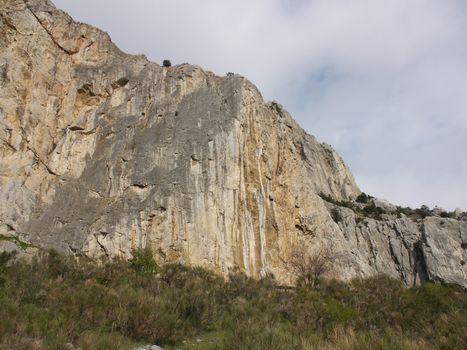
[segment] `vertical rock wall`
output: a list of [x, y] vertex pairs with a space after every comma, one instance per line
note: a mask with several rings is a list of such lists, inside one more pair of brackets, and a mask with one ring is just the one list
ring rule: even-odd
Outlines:
[[[424, 228], [409, 220], [356, 224], [354, 214], [343, 209], [344, 221], [337, 224], [330, 215], [331, 206], [317, 194], [324, 193], [337, 200], [351, 200], [360, 193], [351, 173], [329, 145], [319, 143], [303, 131], [279, 104], [264, 102], [258, 90], [241, 76], [220, 77], [187, 64], [165, 69], [143, 57], [124, 54], [114, 46], [106, 34], [90, 26], [77, 23], [47, 0], [0, 1], [2, 12], [0, 17], [0, 235], [21, 240], [38, 247], [57, 249], [68, 254], [129, 256], [132, 248], [151, 245], [160, 263], [174, 261], [203, 266], [225, 274], [235, 267], [255, 277], [271, 272], [284, 282], [291, 282], [288, 257], [298, 244], [312, 247], [332, 246], [337, 258], [334, 274], [342, 279], [384, 272], [400, 278], [409, 284], [428, 278], [443, 280], [465, 281], [465, 272], [455, 272], [458, 260], [465, 259], [463, 247], [451, 264], [451, 252], [439, 244], [438, 233], [446, 231], [448, 235], [462, 227], [451, 243], [456, 249], [465, 236], [465, 225], [459, 221], [442, 230], [429, 220], [424, 223]], [[438, 263], [439, 256], [445, 256], [443, 263]]]

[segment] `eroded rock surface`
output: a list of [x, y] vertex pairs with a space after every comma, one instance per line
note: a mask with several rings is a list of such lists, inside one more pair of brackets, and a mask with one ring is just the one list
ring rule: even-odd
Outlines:
[[[160, 263], [176, 261], [205, 267], [226, 274], [235, 267], [255, 277], [272, 272], [280, 281], [291, 281], [287, 260], [295, 246], [304, 244], [311, 247], [331, 246], [337, 258], [334, 273], [341, 278], [361, 277], [383, 272], [398, 277], [410, 284], [429, 278], [438, 281], [466, 285], [465, 255], [466, 225], [462, 220], [430, 218], [420, 222], [407, 219], [366, 220], [357, 224], [355, 213], [324, 201], [318, 194], [323, 193], [341, 202], [355, 199], [360, 193], [351, 173], [334, 150], [303, 131], [279, 104], [265, 102], [257, 88], [240, 75], [220, 77], [188, 64], [167, 68], [150, 62], [143, 56], [131, 56], [120, 51], [106, 34], [93, 27], [75, 22], [47, 0], [0, 0], [0, 234], [43, 248], [53, 248], [68, 254], [129, 256], [132, 248], [151, 245]], [[343, 214], [341, 223], [332, 219], [332, 208]]]
[[378, 273], [384, 273], [402, 280], [408, 285], [416, 285], [423, 281], [430, 280], [450, 284], [456, 284], [466, 287], [467, 271], [465, 264], [466, 255], [465, 250], [467, 239], [467, 222], [465, 218], [461, 219], [445, 218], [432, 216], [421, 219], [410, 218], [405, 215], [397, 215], [393, 212], [387, 211], [378, 219], [366, 217], [357, 211], [331, 203], [327, 203], [330, 212], [340, 229], [333, 241], [340, 242], [342, 256], [340, 261], [351, 268], [346, 272], [345, 276], [368, 276]]

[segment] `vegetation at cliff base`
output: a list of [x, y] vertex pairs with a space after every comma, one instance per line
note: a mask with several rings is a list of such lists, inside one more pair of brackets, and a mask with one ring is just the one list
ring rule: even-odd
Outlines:
[[248, 278], [241, 274], [232, 274], [228, 281], [200, 268], [190, 268], [179, 265], [156, 266], [150, 251], [135, 251], [132, 259], [128, 262], [122, 260], [104, 261], [99, 264], [85, 259], [73, 259], [51, 252], [29, 263], [10, 260], [7, 254], [0, 255], [0, 349], [66, 349], [71, 344], [84, 350], [113, 349], [131, 349], [142, 344], [156, 344], [166, 349], [433, 349], [461, 349], [467, 346], [467, 300], [465, 292], [458, 288], [427, 283], [419, 287], [405, 288], [400, 282], [381, 276], [346, 283], [322, 280], [310, 287], [291, 288], [279, 286], [271, 276], [258, 280]]

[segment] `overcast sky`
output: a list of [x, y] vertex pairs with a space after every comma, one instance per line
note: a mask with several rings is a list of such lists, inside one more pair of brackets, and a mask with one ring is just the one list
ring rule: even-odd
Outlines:
[[167, 58], [174, 64], [189, 62], [221, 75], [231, 71], [243, 75], [257, 85], [267, 100], [275, 100], [282, 104], [309, 133], [334, 146], [352, 170], [361, 189], [365, 192], [404, 206], [437, 205], [451, 210], [457, 207], [467, 208], [467, 1], [463, 0], [167, 0], [53, 0], [57, 7], [65, 10], [77, 20], [94, 25], [108, 32], [119, 47], [128, 53], [144, 53], [150, 59], [160, 63]]

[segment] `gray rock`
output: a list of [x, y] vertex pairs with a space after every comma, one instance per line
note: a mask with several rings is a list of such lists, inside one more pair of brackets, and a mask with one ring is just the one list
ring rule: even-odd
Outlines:
[[81, 348], [77, 347], [76, 347], [71, 343], [66, 343], [65, 345], [65, 349], [68, 350], [81, 350]]
[[466, 250], [467, 244], [467, 222], [451, 219], [432, 217], [424, 219], [422, 230], [423, 238], [423, 253], [426, 265], [428, 277], [429, 279], [447, 284], [455, 284], [467, 287], [466, 283], [467, 277], [467, 268], [466, 264], [467, 258]]
[[132, 350], [163, 350], [162, 348], [156, 345], [145, 345], [147, 346], [139, 347]]
[[16, 254], [20, 254], [21, 252], [21, 248], [13, 242], [4, 240], [5, 241], [1, 241], [0, 239], [0, 251], [2, 252], [6, 252]]
[[378, 198], [375, 198], [372, 200], [375, 205], [376, 206], [381, 208], [385, 210], [386, 211], [393, 212], [398, 208], [393, 204], [392, 204], [386, 200]]

